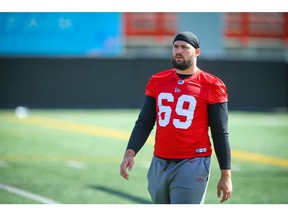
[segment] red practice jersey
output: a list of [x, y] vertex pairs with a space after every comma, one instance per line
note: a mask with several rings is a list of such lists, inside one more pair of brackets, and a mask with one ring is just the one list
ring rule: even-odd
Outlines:
[[199, 70], [193, 75], [183, 80], [179, 78], [175, 69], [171, 69], [153, 75], [146, 86], [146, 95], [156, 98], [156, 125], [157, 125], [154, 150], [154, 155], [164, 158], [177, 159], [191, 158], [201, 156], [211, 156], [212, 150], [208, 130], [208, 104], [227, 102], [227, 96], [225, 84], [217, 77], [209, 73]]

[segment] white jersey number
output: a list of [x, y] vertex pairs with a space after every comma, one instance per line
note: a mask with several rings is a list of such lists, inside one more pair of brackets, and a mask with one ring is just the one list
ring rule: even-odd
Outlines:
[[[193, 96], [183, 94], [185, 95], [180, 96], [177, 102], [175, 112], [180, 116], [182, 116], [186, 117], [186, 121], [181, 121], [181, 120], [177, 118], [173, 119], [173, 125], [177, 128], [183, 129], [187, 129], [190, 125], [191, 126], [194, 114], [194, 112], [196, 105], [196, 100]], [[163, 105], [163, 100], [167, 100], [169, 102], [174, 102], [174, 96], [170, 93], [160, 93], [158, 97], [158, 104], [159, 110], [158, 114], [159, 124], [160, 126], [164, 127], [168, 125], [170, 121], [172, 110], [173, 109], [169, 106]], [[188, 103], [188, 108], [184, 108], [184, 102]]]

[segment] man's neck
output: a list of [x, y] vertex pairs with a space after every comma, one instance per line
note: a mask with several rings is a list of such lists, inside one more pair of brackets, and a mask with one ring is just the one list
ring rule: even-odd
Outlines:
[[196, 66], [194, 68], [193, 66], [185, 70], [182, 70], [176, 69], [176, 72], [179, 74], [188, 75], [192, 75], [196, 73], [198, 73], [196, 72], [200, 69]]

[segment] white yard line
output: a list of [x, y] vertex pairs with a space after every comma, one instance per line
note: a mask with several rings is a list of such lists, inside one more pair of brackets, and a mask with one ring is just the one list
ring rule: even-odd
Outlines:
[[55, 201], [33, 193], [20, 189], [17, 188], [6, 184], [0, 183], [0, 189], [2, 189], [9, 192], [13, 193], [19, 196], [25, 197], [44, 204], [59, 204], [59, 203]]
[[0, 161], [0, 167], [5, 168], [9, 167], [8, 166], [6, 162], [1, 160]]
[[86, 165], [84, 163], [77, 161], [73, 161], [71, 160], [67, 162], [67, 166], [70, 167], [78, 169], [86, 169]]

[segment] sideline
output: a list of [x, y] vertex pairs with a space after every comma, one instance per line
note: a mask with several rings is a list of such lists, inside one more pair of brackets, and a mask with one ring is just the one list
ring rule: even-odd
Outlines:
[[2, 189], [9, 192], [13, 193], [19, 196], [25, 197], [31, 199], [35, 201], [37, 201], [43, 204], [61, 204], [55, 201], [39, 195], [14, 187], [13, 187], [9, 185], [0, 183], [0, 189]]
[[[130, 137], [130, 133], [114, 129], [91, 125], [82, 124], [55, 119], [41, 117], [29, 116], [24, 119], [18, 119], [15, 117], [8, 116], [10, 117], [5, 117], [5, 119], [11, 122], [34, 125], [44, 127], [55, 129], [66, 130], [64, 131], [74, 132], [102, 137], [121, 140], [127, 141]], [[258, 163], [272, 165], [287, 168], [288, 166], [288, 159], [280, 158], [273, 157], [260, 154], [237, 150], [232, 150], [232, 154], [233, 158], [238, 159], [245, 161], [255, 162]], [[147, 139], [146, 143], [152, 145], [154, 142], [154, 138], [155, 137], [151, 136]]]

